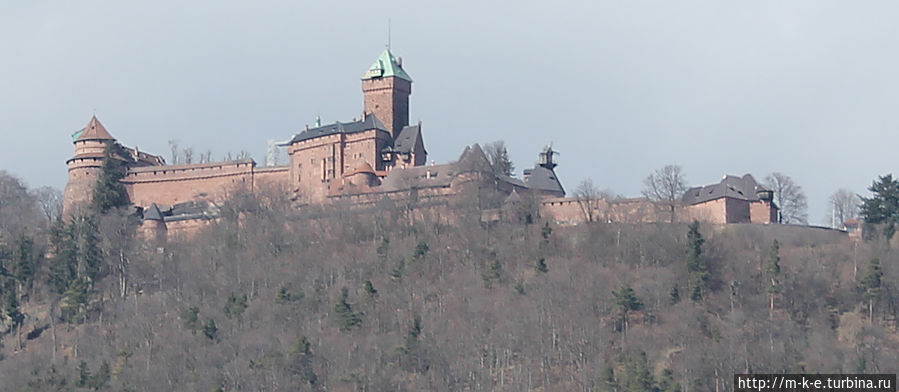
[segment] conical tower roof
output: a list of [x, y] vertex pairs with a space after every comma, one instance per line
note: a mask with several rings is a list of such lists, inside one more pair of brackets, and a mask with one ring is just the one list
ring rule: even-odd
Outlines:
[[95, 116], [93, 116], [86, 127], [74, 135], [75, 140], [116, 140], [111, 135]]
[[412, 82], [411, 77], [403, 70], [401, 62], [386, 48], [363, 76], [362, 79], [366, 80], [383, 77], [396, 77], [407, 81]]

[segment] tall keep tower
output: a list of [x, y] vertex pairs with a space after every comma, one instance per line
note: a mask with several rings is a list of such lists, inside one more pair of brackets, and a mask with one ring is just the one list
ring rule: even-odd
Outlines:
[[73, 134], [75, 155], [67, 161], [69, 178], [65, 190], [63, 202], [63, 214], [67, 215], [76, 212], [79, 206], [88, 205], [91, 201], [93, 191], [99, 177], [104, 157], [106, 146], [111, 143], [116, 143], [114, 139], [94, 115], [85, 128]]
[[411, 92], [412, 78], [402, 69], [402, 59], [393, 56], [389, 49], [385, 49], [362, 78], [362, 88], [364, 95], [364, 110], [366, 114], [374, 114], [390, 131], [392, 138], [396, 137], [403, 127], [409, 125], [409, 96]]

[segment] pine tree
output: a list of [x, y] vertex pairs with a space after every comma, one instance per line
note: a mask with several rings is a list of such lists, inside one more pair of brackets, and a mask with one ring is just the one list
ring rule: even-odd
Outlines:
[[535, 264], [535, 269], [537, 272], [544, 273], [548, 272], [548, 267], [547, 265], [544, 257], [542, 257], [537, 260], [536, 266]]
[[390, 240], [386, 237], [383, 237], [376, 251], [377, 254], [379, 258], [384, 259], [388, 256]]
[[218, 329], [213, 319], [209, 319], [203, 327], [203, 332], [205, 336], [209, 339], [213, 341], [218, 341]]
[[105, 388], [110, 379], [110, 368], [109, 364], [105, 361], [103, 361], [100, 367], [94, 375], [89, 378], [88, 386], [95, 391]]
[[75, 227], [74, 231], [77, 248], [77, 276], [89, 282], [93, 282], [99, 277], [102, 263], [102, 253], [99, 245], [100, 241], [99, 230], [95, 216], [83, 215], [75, 219], [73, 223]]
[[658, 382], [658, 392], [680, 392], [681, 390], [679, 385], [674, 379], [672, 370], [668, 368], [665, 368]]
[[19, 284], [21, 290], [30, 289], [36, 268], [36, 258], [33, 240], [23, 233], [16, 239], [13, 249], [13, 259], [14, 263], [12, 273]]
[[68, 289], [69, 285], [77, 276], [77, 246], [75, 238], [75, 224], [66, 224], [63, 219], [55, 221], [51, 229], [50, 243], [53, 255], [50, 261], [49, 283], [53, 289], [58, 294], [62, 294]]
[[669, 303], [672, 305], [679, 303], [681, 299], [680, 297], [679, 290], [676, 284], [672, 287], [672, 288], [669, 293]]
[[405, 271], [405, 260], [402, 258], [400, 258], [397, 263], [395, 267], [390, 271], [389, 275], [393, 278], [399, 280], [401, 280], [404, 275]]
[[499, 281], [501, 277], [502, 269], [499, 261], [495, 261], [488, 265], [486, 270], [481, 273], [482, 279], [486, 288], [491, 288], [493, 284]]
[[120, 181], [124, 176], [125, 170], [115, 153], [117, 147], [113, 144], [107, 144], [105, 149], [103, 162], [98, 179], [95, 185], [93, 192], [92, 204], [94, 210], [101, 213], [105, 213], [111, 209], [121, 207], [128, 204], [127, 194], [124, 186]]
[[195, 306], [192, 306], [186, 310], [182, 312], [181, 317], [182, 318], [184, 327], [191, 331], [194, 335], [201, 327], [198, 312], [199, 312], [199, 308]]
[[781, 287], [780, 283], [781, 277], [781, 273], [779, 249], [780, 248], [778, 240], [774, 240], [769, 252], [765, 270], [769, 283], [765, 291], [769, 294], [769, 312], [773, 316], [775, 296], [781, 292]]
[[881, 297], [882, 279], [883, 274], [881, 268], [880, 263], [878, 258], [872, 258], [869, 262], [865, 275], [860, 282], [859, 287], [862, 291], [864, 299], [868, 301], [869, 315], [869, 320], [873, 323], [873, 311], [874, 303]]
[[899, 224], [899, 178], [893, 179], [892, 174], [879, 177], [868, 189], [874, 194], [871, 198], [862, 198], [862, 204], [860, 208], [860, 212], [867, 224], [883, 224], [883, 235], [889, 240], [894, 235]]
[[352, 310], [352, 306], [348, 301], [348, 289], [343, 287], [337, 301], [334, 307], [334, 311], [338, 321], [341, 331], [349, 331], [361, 325], [362, 323], [362, 319], [360, 314]]
[[619, 321], [625, 335], [627, 334], [628, 324], [628, 316], [629, 312], [642, 309], [643, 305], [630, 285], [622, 285], [618, 290], [613, 292], [614, 304], [619, 316]]
[[76, 387], [87, 387], [90, 381], [91, 375], [88, 366], [86, 362], [82, 360], [79, 364], [77, 369], [79, 374], [78, 379], [76, 382]]
[[688, 230], [685, 261], [688, 269], [690, 284], [690, 299], [698, 303], [703, 297], [703, 292], [706, 288], [709, 277], [708, 267], [702, 257], [702, 246], [705, 242], [699, 230], [701, 225], [695, 219], [694, 222], [688, 226]]
[[613, 365], [611, 361], [607, 361], [600, 371], [598, 386], [598, 392], [613, 392], [618, 390], [618, 385], [615, 378], [614, 370]]
[[299, 377], [303, 382], [311, 385], [315, 385], [317, 381], [317, 377], [312, 366], [312, 357], [311, 344], [305, 335], [301, 335], [298, 340], [289, 353], [288, 357], [289, 361], [288, 367], [292, 374]]
[[224, 307], [224, 313], [228, 319], [239, 318], [244, 312], [248, 306], [248, 298], [246, 294], [239, 295], [235, 293], [231, 293]]
[[630, 358], [626, 364], [622, 385], [622, 391], [627, 392], [643, 392], [652, 391], [654, 381], [649, 369], [645, 352], [640, 352], [639, 354]]
[[89, 301], [89, 293], [90, 287], [87, 281], [80, 277], [72, 281], [62, 297], [61, 311], [63, 319], [71, 323], [80, 323], [86, 320], [87, 314], [87, 305]]
[[427, 255], [429, 251], [429, 246], [424, 240], [420, 240], [417, 244], [413, 253], [413, 260], [419, 260], [423, 258]]
[[365, 292], [366, 296], [369, 300], [373, 300], [377, 298], [378, 296], [378, 290], [374, 287], [372, 282], [370, 281], [372, 280], [366, 280], [363, 285], [363, 291]]

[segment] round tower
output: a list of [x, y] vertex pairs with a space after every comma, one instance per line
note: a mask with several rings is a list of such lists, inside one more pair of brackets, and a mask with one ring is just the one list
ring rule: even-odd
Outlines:
[[409, 124], [409, 97], [411, 93], [412, 78], [403, 70], [402, 59], [393, 56], [389, 49], [385, 49], [365, 74], [362, 79], [362, 89], [364, 93], [364, 114], [374, 114], [385, 126], [390, 133], [392, 138], [396, 138], [400, 131]]
[[91, 201], [94, 189], [99, 177], [107, 145], [116, 141], [94, 115], [85, 128], [73, 134], [74, 156], [67, 161], [69, 179], [65, 188], [63, 203], [63, 215], [67, 216], [77, 212], [79, 208], [88, 205]]

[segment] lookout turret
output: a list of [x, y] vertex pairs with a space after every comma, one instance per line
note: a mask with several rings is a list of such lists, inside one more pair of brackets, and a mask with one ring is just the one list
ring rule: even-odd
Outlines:
[[65, 190], [63, 204], [63, 215], [73, 214], [80, 206], [89, 204], [100, 173], [107, 145], [115, 143], [115, 140], [94, 115], [85, 127], [72, 135], [75, 152], [73, 157], [67, 161], [69, 178]]
[[392, 138], [396, 138], [400, 131], [409, 124], [409, 97], [411, 93], [412, 78], [402, 68], [402, 58], [394, 56], [389, 49], [385, 49], [362, 77], [362, 88], [364, 95], [364, 114], [374, 114], [386, 127], [390, 133]]

